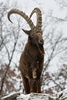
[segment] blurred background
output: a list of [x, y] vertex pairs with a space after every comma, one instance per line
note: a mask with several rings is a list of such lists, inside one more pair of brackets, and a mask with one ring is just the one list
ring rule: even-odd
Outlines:
[[[12, 9], [18, 9], [23, 11], [29, 16], [33, 9], [36, 7], [40, 8], [42, 12], [42, 25], [44, 44], [45, 53], [44, 58], [44, 66], [41, 78], [42, 80], [42, 84], [41, 89], [42, 87], [42, 92], [49, 94], [57, 94], [57, 92], [58, 92], [66, 88], [67, 88], [67, 0], [29, 0], [0, 0], [0, 95], [1, 97], [5, 95], [7, 95], [13, 92], [18, 92], [24, 93], [23, 81], [21, 78], [20, 72], [19, 69], [18, 69], [20, 56], [22, 52], [27, 41], [27, 35], [22, 31], [22, 27], [24, 29], [28, 29], [30, 28], [27, 24], [25, 20], [21, 17], [17, 15], [11, 15], [11, 19], [13, 22], [14, 23], [10, 23], [7, 18], [8, 11], [9, 11]], [[36, 15], [35, 13], [32, 17], [32, 20], [36, 26]]]

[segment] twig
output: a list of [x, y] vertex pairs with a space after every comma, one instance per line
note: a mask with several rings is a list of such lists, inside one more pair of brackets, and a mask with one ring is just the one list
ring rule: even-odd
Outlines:
[[14, 46], [11, 57], [10, 56], [9, 62], [7, 66], [6, 70], [2, 78], [0, 91], [0, 95], [1, 95], [3, 88], [5, 78], [7, 73], [9, 69], [9, 67], [11, 63], [15, 50], [18, 38], [17, 38], [14, 44]]

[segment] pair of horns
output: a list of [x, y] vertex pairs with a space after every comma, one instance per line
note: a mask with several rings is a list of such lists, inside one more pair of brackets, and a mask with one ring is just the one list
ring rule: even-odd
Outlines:
[[21, 16], [26, 20], [32, 30], [34, 27], [35, 27], [31, 19], [32, 16], [35, 12], [37, 15], [37, 25], [36, 26], [37, 30], [41, 31], [42, 21], [42, 16], [41, 12], [39, 8], [35, 8], [31, 13], [29, 18], [23, 11], [22, 11], [15, 9], [10, 10], [8, 13], [8, 18], [11, 23], [12, 23], [11, 18], [10, 20], [10, 15], [13, 14], [17, 14]]

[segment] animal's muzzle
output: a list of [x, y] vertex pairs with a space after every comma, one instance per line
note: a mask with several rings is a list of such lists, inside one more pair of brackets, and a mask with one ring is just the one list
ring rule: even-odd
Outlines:
[[44, 44], [44, 40], [42, 39], [39, 40], [39, 45], [43, 45]]

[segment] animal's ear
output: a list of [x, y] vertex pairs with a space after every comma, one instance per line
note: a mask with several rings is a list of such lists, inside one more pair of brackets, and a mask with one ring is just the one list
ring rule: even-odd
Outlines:
[[31, 30], [27, 30], [21, 29], [28, 35], [30, 35]]

